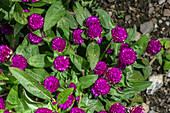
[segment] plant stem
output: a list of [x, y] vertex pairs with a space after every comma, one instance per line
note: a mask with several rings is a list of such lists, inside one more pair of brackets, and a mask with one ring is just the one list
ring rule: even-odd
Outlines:
[[151, 66], [153, 62], [158, 58], [156, 57], [155, 57], [150, 61], [149, 65], [150, 63], [150, 67]]
[[107, 50], [113, 42], [113, 39], [108, 45], [101, 57], [100, 60], [102, 60]]

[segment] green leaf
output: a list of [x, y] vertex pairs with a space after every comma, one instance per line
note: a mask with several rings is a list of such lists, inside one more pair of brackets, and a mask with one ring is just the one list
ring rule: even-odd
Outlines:
[[89, 44], [87, 48], [86, 53], [88, 60], [90, 64], [91, 69], [93, 70], [97, 64], [99, 60], [100, 54], [100, 49], [99, 45], [93, 42]]
[[40, 15], [44, 13], [46, 11], [44, 9], [38, 8], [31, 8], [29, 13], [25, 13], [25, 14], [27, 17], [33, 14], [33, 13], [40, 14]]
[[169, 70], [170, 68], [170, 61], [166, 60], [165, 61], [163, 68], [165, 70]]
[[136, 28], [135, 24], [132, 30], [131, 28], [127, 29], [127, 31], [128, 35], [126, 40], [124, 41], [129, 44], [135, 40], [136, 34]]
[[17, 112], [21, 112], [21, 113], [25, 111], [28, 107], [25, 102], [24, 99], [18, 99], [19, 103], [18, 107], [15, 108], [16, 113]]
[[16, 37], [16, 36], [24, 26], [25, 25], [19, 24], [21, 23], [16, 23], [14, 27], [14, 37]]
[[82, 85], [81, 88], [84, 89], [89, 87], [98, 79], [98, 75], [89, 75], [85, 76], [79, 78], [79, 83]]
[[170, 41], [166, 41], [165, 44], [165, 49], [166, 49], [170, 48]]
[[32, 77], [22, 70], [17, 68], [11, 67], [9, 67], [9, 69], [12, 74], [24, 87], [27, 91], [33, 95], [46, 100], [50, 100], [51, 98], [51, 93], [42, 85], [38, 84], [37, 80], [36, 80]]
[[135, 92], [135, 96], [131, 104], [131, 106], [133, 106], [137, 103], [143, 103], [143, 100], [141, 96], [136, 93]]
[[0, 13], [0, 23], [4, 18], [5, 14], [1, 12]]
[[63, 1], [58, 1], [50, 6], [50, 7], [47, 11], [47, 12], [45, 16], [44, 27], [44, 31], [48, 30], [49, 29], [55, 25], [60, 19], [61, 21], [61, 19], [65, 14], [68, 8], [69, 2], [69, 0], [61, 0]]
[[129, 76], [128, 75], [128, 80], [131, 82], [135, 82], [136, 81], [137, 82], [145, 80], [143, 75], [142, 75], [140, 71], [134, 70], [134, 73]]
[[100, 112], [102, 110], [106, 111], [105, 110], [104, 107], [100, 100], [98, 98], [96, 105], [95, 111]]
[[7, 97], [6, 101], [10, 103], [10, 104], [14, 104], [14, 105], [18, 104], [18, 85], [14, 85], [10, 91]]
[[9, 4], [9, 0], [0, 0], [0, 8], [1, 8], [9, 12], [10, 10]]
[[134, 87], [135, 91], [142, 91], [149, 87], [152, 83], [153, 82], [148, 81], [144, 81], [142, 82], [130, 82], [129, 85], [133, 87]]
[[28, 23], [27, 19], [22, 9], [22, 8], [18, 2], [15, 3], [15, 8], [13, 14], [14, 19], [19, 23], [24, 25]]
[[60, 93], [57, 98], [57, 105], [61, 105], [61, 104], [65, 103], [68, 97], [72, 92], [74, 89], [75, 88], [69, 88], [65, 90]]
[[3, 80], [9, 80], [9, 78], [5, 76], [3, 72], [1, 72], [0, 77], [0, 81]]
[[68, 23], [70, 28], [73, 29], [77, 29], [78, 25], [75, 19], [72, 14], [69, 14], [71, 13], [67, 11], [64, 17], [64, 18], [67, 22]]
[[46, 3], [40, 2], [32, 3], [34, 2], [30, 3], [27, 3], [27, 5], [34, 7], [41, 7], [45, 5], [46, 5]]

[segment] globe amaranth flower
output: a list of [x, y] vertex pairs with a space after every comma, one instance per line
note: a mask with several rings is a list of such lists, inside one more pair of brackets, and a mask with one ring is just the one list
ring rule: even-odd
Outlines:
[[[69, 95], [65, 103], [64, 103], [60, 105], [58, 105], [58, 107], [64, 110], [65, 110], [71, 106], [74, 102], [74, 97], [71, 93], [71, 95]], [[57, 98], [60, 93], [56, 96], [56, 101], [57, 99]]]
[[117, 65], [119, 69], [125, 69], [126, 67], [126, 65], [121, 61], [119, 61]]
[[75, 97], [75, 100], [78, 101], [79, 101], [80, 97]]
[[118, 103], [113, 103], [115, 104], [111, 105], [110, 110], [109, 108], [110, 113], [125, 113], [125, 108], [122, 104]]
[[25, 59], [26, 58], [21, 55], [17, 55], [17, 54], [13, 56], [11, 61], [12, 63], [11, 67], [15, 67], [23, 70], [27, 67], [27, 60]]
[[57, 91], [56, 90], [59, 88], [59, 81], [56, 77], [52, 76], [48, 77], [47, 77], [44, 82], [44, 87], [52, 93]]
[[2, 72], [0, 68], [0, 76]]
[[35, 34], [31, 32], [28, 33], [28, 39], [29, 37], [30, 41], [36, 44], [37, 44], [43, 41], [43, 37], [40, 37]]
[[2, 33], [6, 35], [9, 35], [13, 33], [13, 27], [9, 24], [1, 24], [1, 29], [0, 27], [1, 33]]
[[98, 112], [99, 113], [108, 113], [106, 111], [100, 110], [102, 111]]
[[77, 107], [73, 107], [72, 109], [71, 107], [70, 113], [85, 113], [85, 111]]
[[104, 30], [100, 27], [102, 26], [96, 25], [92, 25], [91, 27], [90, 25], [87, 31], [88, 36], [91, 38], [97, 40], [95, 41], [102, 40], [100, 38], [102, 34], [102, 30]]
[[33, 30], [37, 30], [42, 28], [44, 24], [44, 19], [41, 15], [34, 13], [31, 15], [30, 16], [28, 20], [28, 24], [29, 28], [31, 28]]
[[137, 54], [133, 49], [129, 48], [124, 48], [121, 52], [120, 50], [119, 57], [119, 61], [124, 63], [124, 65], [130, 65], [134, 63], [136, 61], [137, 57], [136, 56]]
[[106, 72], [107, 68], [108, 68], [106, 63], [103, 61], [99, 61], [96, 66], [93, 70], [95, 74], [100, 76], [104, 74]]
[[134, 106], [133, 108], [128, 111], [131, 113], [144, 113], [144, 108], [143, 110], [142, 106]]
[[83, 39], [81, 35], [83, 32], [83, 30], [79, 29], [76, 30], [75, 29], [72, 35], [72, 38], [75, 42], [75, 44], [82, 44], [84, 41], [84, 37]]
[[90, 16], [92, 17], [88, 17], [86, 21], [86, 26], [89, 27], [95, 25], [96, 25], [100, 26], [101, 24], [100, 20], [96, 17], [94, 16]]
[[73, 82], [69, 84], [69, 88], [74, 88], [74, 90], [77, 88], [75, 84]]
[[125, 48], [129, 48], [129, 45], [126, 43], [122, 43], [122, 44], [119, 49], [121, 51]]
[[2, 63], [6, 61], [12, 54], [12, 51], [8, 46], [4, 45], [0, 45], [0, 63]]
[[112, 28], [111, 35], [112, 33], [112, 37], [116, 43], [120, 43], [127, 39], [128, 34], [126, 30], [122, 27], [116, 26], [113, 30]]
[[120, 81], [122, 77], [122, 73], [119, 69], [119, 68], [114, 67], [110, 69], [106, 72], [106, 76], [107, 78], [110, 82], [115, 84], [116, 83], [120, 82]]
[[66, 41], [63, 39], [59, 37], [57, 37], [53, 40], [52, 45], [53, 50], [57, 50], [59, 52], [65, 51], [64, 50], [66, 46]]
[[57, 56], [54, 61], [54, 65], [53, 63], [55, 69], [57, 69], [59, 71], [63, 71], [67, 70], [67, 67], [68, 69], [70, 62], [69, 64], [69, 59], [65, 56]]
[[150, 40], [147, 46], [146, 51], [148, 53], [152, 55], [155, 55], [161, 51], [162, 47], [162, 46], [159, 40], [153, 39], [151, 40]]
[[5, 107], [5, 102], [1, 96], [0, 99], [0, 109], [3, 109], [4, 111]]
[[53, 113], [52, 110], [51, 110], [47, 108], [38, 108], [36, 112], [33, 113]]
[[106, 80], [103, 78], [99, 78], [98, 81], [97, 79], [91, 89], [92, 92], [96, 97], [100, 95], [107, 95], [105, 94], [109, 93], [111, 87], [110, 86], [107, 81], [108, 80]]

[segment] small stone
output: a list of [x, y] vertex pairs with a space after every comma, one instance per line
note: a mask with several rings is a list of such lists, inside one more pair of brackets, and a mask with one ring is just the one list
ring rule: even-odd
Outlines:
[[150, 110], [149, 113], [157, 113], [153, 110]]
[[153, 4], [151, 3], [149, 3], [149, 7], [153, 7]]
[[156, 22], [154, 26], [156, 28], [158, 28], [158, 26]]
[[160, 0], [158, 1], [159, 5], [163, 4], [165, 1], [166, 0]]
[[138, 41], [141, 37], [141, 33], [137, 32], [136, 33], [135, 41]]
[[160, 25], [163, 21], [161, 20], [159, 20]]
[[148, 21], [150, 22], [146, 22], [140, 25], [140, 30], [143, 34], [150, 33], [153, 29], [154, 25], [153, 27], [153, 21]]
[[165, 22], [168, 27], [170, 24], [170, 22], [166, 21], [168, 22]]
[[162, 21], [163, 19], [165, 22], [166, 18], [167, 17], [162, 17]]
[[111, 15], [112, 17], [112, 12], [111, 11], [108, 12], [110, 17]]
[[115, 5], [111, 5], [110, 7], [111, 9], [115, 9]]
[[130, 20], [131, 16], [130, 15], [126, 15], [125, 17], [125, 21], [126, 21]]
[[164, 9], [163, 15], [166, 16], [170, 16], [170, 9]]
[[159, 74], [157, 75], [153, 75], [149, 77], [149, 81], [153, 82], [152, 83], [147, 89], [146, 93], [149, 95], [151, 95], [156, 91], [163, 86], [163, 74]]
[[114, 0], [108, 0], [108, 2], [111, 2], [109, 3], [116, 1]]
[[168, 0], [167, 1], [170, 5], [170, 0]]
[[145, 112], [148, 113], [149, 109], [149, 107], [146, 103], [142, 103], [142, 106]]
[[149, 8], [149, 10], [148, 14], [151, 15], [154, 11], [154, 7], [150, 7], [152, 8]]
[[170, 71], [169, 69], [167, 76], [170, 78]]

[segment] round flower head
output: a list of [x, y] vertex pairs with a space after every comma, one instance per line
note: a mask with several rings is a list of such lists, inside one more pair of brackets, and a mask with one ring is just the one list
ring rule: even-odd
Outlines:
[[4, 111], [5, 107], [5, 102], [1, 96], [0, 99], [0, 109], [3, 109]]
[[129, 45], [126, 43], [122, 43], [122, 44], [119, 49], [121, 51], [125, 48], [129, 48]]
[[120, 81], [122, 77], [122, 72], [118, 69], [120, 68], [116, 68], [114, 67], [110, 69], [106, 72], [106, 76], [108, 80], [112, 83], [116, 83], [120, 82]]
[[106, 72], [107, 68], [108, 68], [106, 63], [103, 61], [99, 61], [95, 68], [93, 70], [95, 74], [100, 76], [104, 74]]
[[69, 59], [65, 56], [57, 56], [55, 60], [54, 61], [54, 68], [58, 70], [59, 71], [63, 71], [67, 70], [67, 67], [68, 69], [70, 62], [69, 64]]
[[73, 82], [69, 84], [69, 88], [74, 88], [74, 90], [77, 88], [75, 84]]
[[80, 97], [75, 97], [75, 100], [78, 101], [79, 101]]
[[[69, 95], [65, 103], [64, 103], [60, 105], [58, 105], [58, 107], [64, 110], [65, 110], [70, 107], [73, 103], [74, 102], [74, 98], [73, 95]], [[59, 94], [56, 96], [56, 101], [57, 99], [57, 98]]]
[[42, 18], [42, 16], [38, 14], [35, 13], [31, 15], [30, 16], [28, 20], [28, 26], [33, 30], [37, 30], [42, 28], [44, 24], [44, 18]]
[[47, 77], [44, 82], [44, 87], [52, 93], [57, 91], [56, 90], [59, 88], [59, 81], [56, 77], [50, 76], [51, 77]]
[[87, 26], [90, 27], [88, 26], [99, 25], [100, 27], [101, 23], [100, 21], [97, 17], [93, 16], [90, 16], [92, 17], [88, 17], [86, 21], [86, 26]]
[[43, 41], [43, 37], [40, 37], [31, 32], [29, 34], [28, 32], [28, 37], [30, 40], [32, 42], [37, 44]]
[[87, 31], [88, 36], [93, 39], [96, 39], [96, 41], [100, 40], [100, 38], [102, 34], [103, 33], [101, 33], [103, 29], [98, 25], [92, 25], [91, 27], [90, 25]]
[[72, 33], [72, 38], [75, 42], [75, 44], [81, 44], [85, 41], [84, 40], [81, 36], [81, 35], [83, 32], [83, 30], [79, 29], [78, 30], [74, 30], [73, 35]]
[[13, 33], [13, 27], [9, 24], [1, 24], [1, 29], [0, 27], [1, 33], [2, 33], [6, 35], [9, 35]]
[[126, 67], [126, 66], [123, 62], [119, 61], [117, 65], [119, 69], [125, 69]]
[[161, 51], [162, 47], [162, 46], [159, 40], [153, 39], [151, 40], [150, 40], [147, 46], [146, 51], [148, 53], [152, 55], [155, 55]]
[[137, 54], [133, 49], [129, 48], [124, 48], [121, 52], [120, 50], [119, 57], [119, 61], [124, 63], [124, 65], [130, 65], [134, 63], [136, 61], [137, 57], [136, 56]]
[[38, 108], [36, 112], [33, 113], [53, 113], [52, 110], [51, 110], [47, 108]]
[[65, 51], [64, 50], [66, 46], [66, 41], [63, 39], [59, 37], [57, 37], [53, 40], [52, 45], [53, 50], [57, 50], [59, 52]]
[[122, 27], [116, 26], [113, 30], [112, 28], [111, 35], [112, 33], [112, 38], [113, 38], [115, 42], [120, 43], [127, 39], [128, 34], [126, 30]]
[[27, 60], [25, 59], [26, 58], [21, 55], [14, 55], [12, 58], [11, 63], [12, 61], [12, 63], [11, 67], [15, 67], [23, 70], [27, 67]]
[[4, 62], [11, 56], [12, 52], [12, 51], [8, 46], [4, 45], [0, 45], [0, 63], [3, 63]]
[[125, 113], [125, 108], [122, 104], [118, 103], [113, 103], [115, 104], [111, 105], [110, 110], [109, 108], [110, 113]]
[[73, 107], [75, 108], [71, 108], [70, 113], [85, 113], [85, 111], [77, 107]]
[[5, 110], [4, 113], [12, 113], [7, 110]]
[[22, 10], [26, 13], [29, 13], [31, 11], [28, 9], [24, 9]]
[[111, 87], [110, 86], [107, 81], [108, 80], [106, 80], [103, 78], [99, 78], [98, 81], [97, 79], [91, 89], [92, 92], [96, 97], [100, 95], [107, 95], [105, 94], [109, 93]]
[[100, 110], [102, 111], [98, 112], [99, 113], [108, 113], [106, 111]]
[[131, 113], [144, 113], [143, 109], [144, 110], [142, 107], [143, 106], [134, 106], [133, 108], [129, 110], [130, 112]]

